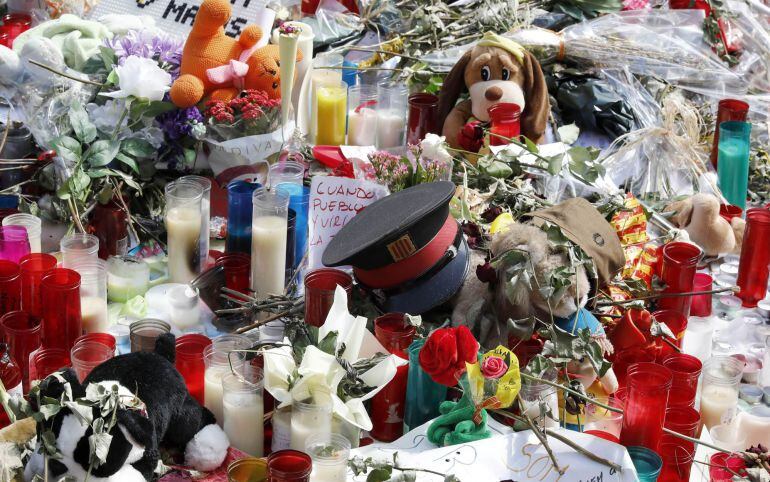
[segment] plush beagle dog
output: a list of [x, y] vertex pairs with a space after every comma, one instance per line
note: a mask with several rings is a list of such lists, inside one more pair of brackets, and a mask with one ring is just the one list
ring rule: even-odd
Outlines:
[[[515, 103], [521, 107], [521, 134], [538, 144], [543, 140], [550, 108], [547, 86], [539, 62], [515, 41], [488, 32], [477, 45], [463, 55], [450, 72], [444, 82], [439, 96], [439, 126], [451, 147], [463, 148], [458, 136], [468, 136], [463, 131], [469, 121], [489, 122], [488, 108], [498, 103]], [[455, 105], [461, 94], [467, 90], [471, 98]]]

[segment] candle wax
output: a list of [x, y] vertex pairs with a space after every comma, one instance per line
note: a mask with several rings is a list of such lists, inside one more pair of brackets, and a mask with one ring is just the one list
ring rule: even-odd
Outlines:
[[97, 296], [81, 296], [81, 303], [82, 327], [85, 333], [106, 332], [109, 325], [108, 312], [108, 305], [107, 300]]
[[313, 467], [309, 482], [345, 482], [347, 479], [347, 460], [342, 459], [337, 463], [318, 463], [313, 460]]
[[331, 419], [331, 414], [327, 412], [321, 413], [303, 413], [296, 411], [292, 413], [291, 426], [291, 439], [290, 448], [295, 450], [304, 451], [307, 438], [315, 434], [332, 434]]
[[318, 116], [316, 103], [317, 101], [317, 92], [320, 87], [327, 86], [338, 86], [342, 80], [342, 76], [340, 71], [336, 71], [332, 69], [317, 69], [312, 72], [311, 79], [311, 119], [312, 139], [316, 139], [317, 131], [317, 120]]
[[367, 108], [361, 108], [357, 111], [351, 110], [348, 117], [348, 145], [363, 146], [367, 146], [374, 145], [377, 132], [377, 114], [373, 109]]
[[204, 406], [212, 412], [216, 419], [221, 428], [223, 425], [223, 395], [222, 378], [229, 373], [229, 368], [225, 367], [210, 367], [205, 370], [204, 379]]
[[738, 396], [738, 392], [735, 388], [715, 385], [704, 386], [701, 396], [700, 406], [701, 418], [704, 426], [708, 428], [721, 424], [723, 415], [729, 410], [737, 408]]
[[263, 414], [264, 416], [263, 398], [255, 393], [225, 393], [223, 401], [224, 430], [228, 437], [232, 446], [254, 457], [263, 457], [264, 433]]
[[316, 144], [321, 145], [329, 145], [338, 146], [345, 143], [345, 137], [347, 106], [347, 91], [342, 87], [328, 87], [321, 87], [316, 94], [317, 120], [317, 125]]
[[405, 122], [403, 114], [399, 115], [399, 113], [394, 111], [378, 112], [377, 127], [377, 148], [382, 149], [395, 147], [399, 147], [404, 144]]
[[747, 157], [749, 150], [745, 142], [739, 139], [732, 139], [720, 141], [718, 149], [718, 157], [720, 165], [718, 165], [719, 177], [719, 186], [728, 203], [739, 207], [744, 210], [746, 206], [746, 200], [748, 180], [748, 162]]
[[180, 283], [187, 283], [191, 281], [197, 276], [200, 264], [199, 251], [199, 244], [202, 221], [201, 212], [195, 209], [186, 207], [173, 207], [166, 215], [166, 225], [168, 236], [168, 268], [170, 281]]
[[284, 290], [287, 235], [287, 221], [284, 217], [272, 216], [264, 216], [254, 219], [252, 226], [252, 287], [258, 298], [263, 299], [272, 294], [282, 294]]

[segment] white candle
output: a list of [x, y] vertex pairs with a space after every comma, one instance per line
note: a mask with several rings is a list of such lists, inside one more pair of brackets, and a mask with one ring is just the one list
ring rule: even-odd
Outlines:
[[175, 207], [170, 209], [166, 215], [166, 225], [168, 236], [168, 265], [169, 277], [172, 282], [183, 283], [190, 283], [198, 274], [200, 261], [199, 256], [199, 242], [202, 222], [201, 211], [188, 207]]
[[314, 434], [326, 434], [331, 435], [332, 431], [332, 426], [331, 401], [323, 405], [295, 402], [292, 407], [291, 428], [291, 442], [290, 447], [295, 450], [304, 451], [307, 439]]
[[261, 216], [253, 219], [252, 230], [252, 287], [258, 298], [265, 298], [271, 294], [282, 294], [284, 290], [286, 255], [287, 231], [287, 221], [285, 217], [273, 216]]
[[404, 146], [405, 120], [402, 112], [386, 110], [378, 112], [377, 127], [377, 148], [382, 149]]
[[214, 415], [218, 423], [222, 428], [224, 419], [223, 400], [223, 395], [222, 378], [228, 374], [227, 368], [217, 366], [206, 368], [204, 376], [204, 406], [210, 410]]
[[172, 288], [167, 294], [167, 298], [171, 309], [170, 310], [171, 324], [183, 331], [187, 330], [200, 324], [199, 292], [197, 288], [194, 288], [188, 285], [182, 285]]
[[232, 446], [254, 457], [263, 457], [264, 429], [263, 419], [264, 413], [262, 396], [255, 393], [229, 393], [225, 391], [223, 402], [224, 430], [228, 437]]
[[350, 110], [348, 114], [348, 144], [356, 146], [375, 146], [377, 130], [377, 114], [372, 108], [361, 108], [357, 110]]
[[98, 296], [81, 296], [81, 303], [82, 327], [84, 332], [88, 333], [101, 332], [106, 332], [109, 325], [108, 310], [107, 300]]
[[744, 450], [751, 446], [757, 446], [760, 444], [766, 446], [770, 445], [770, 417], [760, 416], [750, 413], [740, 412], [737, 424], [739, 432], [746, 437], [745, 446], [737, 450]]
[[292, 412], [290, 407], [274, 410], [272, 420], [272, 427], [273, 431], [271, 447], [272, 452], [289, 449], [291, 445], [291, 426]]
[[347, 478], [347, 462], [346, 460], [333, 463], [317, 463], [314, 459], [313, 467], [310, 479], [311, 482], [345, 482]]
[[722, 423], [722, 418], [728, 411], [736, 408], [738, 400], [738, 390], [730, 386], [710, 385], [704, 387], [701, 395], [700, 408], [702, 423], [709, 429], [714, 426]]
[[348, 439], [338, 434], [316, 434], [308, 438], [304, 451], [312, 457], [312, 472], [310, 478], [310, 482], [346, 482], [348, 469], [347, 464], [350, 453], [351, 445]]

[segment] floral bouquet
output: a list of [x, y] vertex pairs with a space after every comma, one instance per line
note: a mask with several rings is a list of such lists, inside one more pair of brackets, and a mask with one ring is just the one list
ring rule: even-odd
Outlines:
[[370, 165], [364, 177], [374, 180], [386, 185], [394, 192], [420, 184], [451, 179], [452, 167], [452, 157], [446, 147], [445, 137], [429, 133], [420, 144], [408, 146], [407, 153], [402, 156], [395, 155], [385, 151], [378, 151], [369, 155]]

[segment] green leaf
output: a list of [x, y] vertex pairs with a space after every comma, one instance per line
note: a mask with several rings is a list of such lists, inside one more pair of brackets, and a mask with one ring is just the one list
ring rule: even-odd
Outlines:
[[539, 153], [539, 150], [537, 146], [533, 141], [526, 137], [523, 137], [527, 150], [532, 153]]
[[121, 141], [111, 140], [100, 140], [93, 143], [90, 148], [86, 161], [90, 164], [91, 167], [102, 167], [107, 165], [115, 159], [115, 157], [119, 151], [121, 145]]
[[97, 467], [106, 462], [112, 438], [112, 436], [108, 433], [94, 433], [88, 438], [92, 456], [92, 462], [94, 467]]
[[336, 348], [338, 333], [335, 331], [331, 331], [319, 342], [318, 347], [321, 351], [332, 355], [336, 355]]
[[154, 118], [164, 113], [169, 112], [177, 108], [175, 105], [169, 102], [159, 101], [153, 101], [152, 100], [142, 116]]
[[47, 420], [48, 420], [55, 416], [61, 410], [61, 406], [57, 404], [47, 404], [40, 406], [39, 411], [43, 416]]
[[107, 70], [112, 71], [114, 66], [116, 63], [116, 57], [113, 49], [105, 46], [100, 46], [99, 49], [101, 58], [104, 65]]
[[548, 172], [552, 175], [556, 175], [560, 173], [562, 169], [564, 154], [558, 154], [558, 155], [547, 157], [548, 161]]
[[69, 136], [61, 136], [55, 140], [53, 144], [58, 156], [60, 156], [63, 160], [71, 162], [78, 162], [83, 154], [81, 143]]
[[83, 143], [89, 144], [96, 138], [97, 134], [96, 126], [91, 122], [87, 113], [79, 101], [75, 101], [70, 107], [68, 114], [69, 120], [77, 138]]
[[105, 84], [110, 85], [118, 85], [119, 79], [117, 73], [115, 69], [111, 70], [106, 79]]
[[138, 173], [138, 165], [134, 159], [122, 153], [118, 153], [115, 157], [117, 160], [130, 167], [133, 171]]
[[391, 477], [392, 471], [392, 467], [388, 466], [374, 469], [370, 472], [367, 476], [366, 482], [384, 482], [388, 481]]
[[120, 150], [132, 156], [139, 157], [150, 157], [157, 151], [150, 143], [143, 139], [131, 138], [123, 141]]

